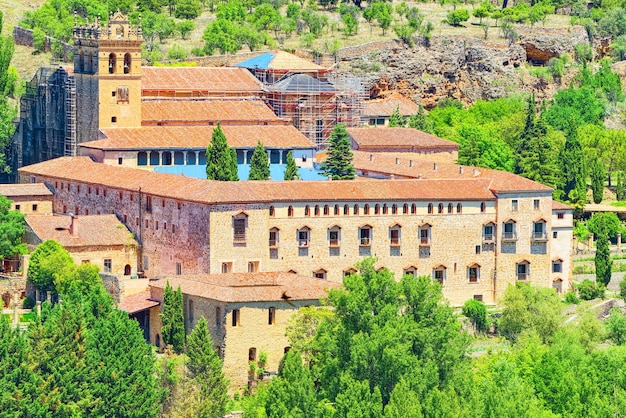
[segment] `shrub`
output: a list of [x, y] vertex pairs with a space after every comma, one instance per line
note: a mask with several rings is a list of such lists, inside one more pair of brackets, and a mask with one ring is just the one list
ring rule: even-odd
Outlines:
[[176, 44], [174, 44], [168, 52], [167, 54], [169, 59], [178, 60], [186, 59], [187, 57], [187, 53], [180, 45]]
[[202, 57], [206, 55], [206, 54], [203, 48], [196, 48], [198, 47], [191, 49], [191, 54], [194, 56]]
[[24, 298], [22, 304], [23, 309], [30, 309], [34, 308], [35, 304], [35, 300], [32, 297], [28, 296]]
[[446, 19], [447, 23], [452, 26], [459, 26], [461, 22], [468, 21], [470, 16], [467, 9], [459, 9], [448, 12]]
[[565, 298], [564, 296], [565, 303], [572, 305], [573, 304], [578, 304], [580, 303], [580, 299], [577, 297], [575, 292], [571, 291], [570, 291], [566, 293], [565, 294]]
[[462, 308], [463, 315], [469, 318], [475, 326], [477, 331], [482, 332], [487, 328], [487, 313], [485, 304], [482, 302], [474, 299], [470, 299], [465, 302]]
[[611, 310], [608, 318], [605, 325], [608, 333], [608, 337], [614, 344], [619, 345], [623, 345], [626, 341], [626, 317], [622, 314], [620, 309], [614, 306]]
[[620, 295], [626, 302], [626, 280], [622, 280], [619, 285], [620, 289]]
[[579, 297], [584, 300], [592, 300], [598, 298], [604, 298], [604, 294], [605, 290], [603, 286], [600, 286], [596, 283], [588, 279], [586, 279], [575, 287], [578, 291]]

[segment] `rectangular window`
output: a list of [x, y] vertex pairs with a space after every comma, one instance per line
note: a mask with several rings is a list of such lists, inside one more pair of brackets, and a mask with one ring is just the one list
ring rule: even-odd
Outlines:
[[483, 299], [483, 295], [474, 295], [473, 298], [474, 299], [478, 301], [481, 301], [482, 303]]
[[146, 212], [151, 213], [152, 211], [152, 197], [150, 196], [146, 196]]
[[337, 230], [332, 230], [330, 231], [329, 232], [329, 245], [332, 246], [339, 246], [339, 231]]
[[19, 211], [21, 207], [21, 205], [17, 204], [15, 206], [15, 210]]
[[309, 231], [310, 230], [307, 229], [303, 230], [299, 230], [298, 233], [298, 243], [299, 247], [308, 247], [309, 243]]
[[274, 229], [269, 231], [269, 246], [273, 248], [276, 247], [277, 247], [278, 237], [278, 231]]
[[118, 165], [122, 165], [123, 161], [123, 158], [122, 157], [118, 157]]
[[144, 266], [142, 266], [144, 270], [149, 270], [149, 258], [148, 256], [144, 256], [143, 265]]
[[553, 231], [553, 238], [556, 239], [558, 238], [558, 233], [557, 231]]
[[539, 210], [540, 208], [540, 200], [538, 199], [534, 199], [533, 202], [533, 209], [535, 210]]
[[359, 231], [360, 245], [363, 246], [370, 246], [371, 244], [371, 229], [369, 228], [361, 228]]
[[475, 252], [476, 254], [480, 254], [481, 252], [481, 247], [480, 245], [476, 245], [475, 248]]
[[518, 211], [518, 201], [517, 199], [513, 199], [511, 203], [511, 210], [514, 211]]
[[564, 219], [564, 213], [562, 212], [558, 212], [557, 215], [557, 219], [561, 219], [560, 220]]
[[561, 273], [562, 271], [562, 265], [560, 261], [555, 261], [554, 263], [553, 261], [552, 268], [553, 266], [552, 271], [554, 273]]
[[180, 263], [176, 263], [176, 275], [181, 275], [182, 273], [182, 264]]
[[268, 317], [268, 324], [271, 325], [275, 325], [276, 315], [275, 307], [271, 307], [269, 308]]
[[232, 311], [232, 326], [235, 327], [240, 326], [240, 310], [238, 309], [236, 309]]
[[117, 103], [129, 103], [129, 87], [125, 86], [122, 86], [117, 88], [117, 96], [116, 94], [117, 99]]
[[390, 242], [392, 246], [396, 246], [400, 245], [400, 229], [391, 229], [390, 232]]
[[425, 228], [421, 228], [423, 229], [420, 229], [420, 244], [423, 245], [429, 245], [429, 229]]
[[37, 204], [33, 204], [32, 207], [32, 211], [35, 212], [37, 211], [38, 207], [38, 205]]
[[232, 270], [232, 262], [224, 262], [223, 264], [222, 262], [222, 267], [221, 269], [222, 273], [230, 273]]
[[257, 262], [248, 262], [248, 271], [249, 273], [253, 273], [258, 272], [258, 267], [259, 263]]
[[238, 218], [233, 220], [234, 242], [237, 242], [241, 243], [246, 241], [246, 230], [245, 225], [246, 219], [244, 218]]
[[476, 283], [478, 282], [479, 274], [479, 268], [475, 266], [473, 266], [468, 268], [468, 274], [469, 282], [472, 283]]
[[112, 270], [112, 260], [110, 259], [104, 259], [104, 272], [106, 273], [110, 273]]

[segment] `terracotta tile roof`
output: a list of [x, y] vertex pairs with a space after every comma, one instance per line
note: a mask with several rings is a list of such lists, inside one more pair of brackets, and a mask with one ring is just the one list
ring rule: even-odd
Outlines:
[[552, 210], [573, 210], [574, 208], [568, 205], [558, 201], [554, 200], [552, 202]]
[[86, 215], [76, 216], [74, 221], [76, 226], [74, 235], [70, 234], [69, 228], [71, 223], [71, 218], [67, 215], [36, 215], [28, 214], [26, 218], [26, 222], [37, 236], [44, 241], [50, 239], [55, 240], [68, 249], [79, 247], [112, 246], [120, 246], [130, 244], [137, 244], [130, 231], [113, 214], [103, 215]]
[[169, 174], [102, 164], [94, 162], [88, 157], [61, 157], [52, 160], [20, 168], [19, 172], [23, 175], [41, 175], [53, 180], [60, 179], [135, 191], [141, 186], [143, 192], [153, 195], [208, 204], [235, 204], [239, 203], [317, 201], [325, 202], [344, 201], [358, 201], [457, 200], [494, 200], [494, 195], [489, 189], [491, 179], [462, 178], [426, 180], [407, 179], [403, 180], [380, 180], [364, 179], [360, 181], [253, 181], [228, 182], [210, 181]]
[[267, 105], [260, 100], [143, 100], [142, 105], [142, 122], [164, 122], [173, 121], [196, 122], [239, 121], [275, 121], [280, 120]]
[[161, 67], [142, 67], [142, 91], [184, 91], [221, 92], [248, 92], [253, 95], [262, 91], [262, 83], [252, 75], [247, 69], [226, 67], [179, 67], [175, 68]]
[[411, 100], [399, 93], [395, 92], [388, 97], [370, 100], [366, 100], [364, 103], [364, 110], [363, 117], [390, 116], [396, 107], [399, 107], [400, 115], [407, 116], [415, 114], [419, 111], [419, 106]]
[[43, 196], [51, 196], [53, 193], [47, 188], [45, 184], [41, 183], [26, 183], [24, 184], [0, 184], [0, 194], [8, 198], [14, 197]]
[[358, 149], [364, 150], [368, 148], [376, 148], [380, 147], [389, 148], [406, 148], [410, 147], [416, 150], [420, 149], [439, 148], [448, 148], [452, 150], [458, 150], [459, 145], [452, 141], [446, 140], [412, 128], [387, 127], [369, 128], [348, 128], [347, 130], [352, 140], [356, 142]]
[[406, 158], [402, 153], [390, 154], [371, 153], [360, 151], [353, 151], [354, 158], [353, 163], [356, 169], [360, 171], [375, 172], [407, 178], [438, 179], [481, 179], [489, 181], [489, 189], [495, 192], [514, 192], [518, 191], [549, 192], [553, 189], [542, 184], [508, 172], [479, 167], [462, 166], [457, 164], [438, 162], [437, 163]]
[[296, 300], [318, 300], [326, 296], [328, 289], [341, 287], [340, 284], [321, 279], [285, 272], [266, 272], [262, 273], [240, 273], [212, 274], [181, 276], [170, 276], [150, 283], [151, 288], [164, 289], [168, 281], [175, 290], [180, 286], [183, 294], [196, 296], [217, 301], [234, 303], [241, 302]]
[[[106, 139], [81, 143], [80, 146], [88, 148], [115, 150], [193, 149], [205, 149], [211, 141], [214, 126], [145, 126], [137, 128], [110, 128], [101, 130]], [[259, 139], [266, 148], [291, 149], [308, 149], [316, 146], [292, 125], [224, 125], [222, 129], [227, 139], [228, 145], [235, 148], [255, 148]]]
[[130, 296], [122, 297], [118, 305], [118, 309], [125, 311], [131, 314], [143, 311], [160, 304], [159, 301], [153, 300], [150, 299], [150, 291], [149, 290], [136, 294]]

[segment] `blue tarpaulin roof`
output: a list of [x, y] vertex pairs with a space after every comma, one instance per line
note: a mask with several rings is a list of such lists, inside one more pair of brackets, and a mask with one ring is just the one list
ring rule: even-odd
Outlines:
[[252, 69], [258, 68], [259, 69], [267, 69], [274, 58], [276, 54], [270, 53], [265, 53], [236, 64], [234, 66]]
[[[167, 173], [171, 174], [184, 175], [188, 177], [199, 178], [203, 179], [206, 178], [206, 167], [203, 165], [190, 166], [182, 165], [175, 165], [171, 166], [155, 167], [155, 172]], [[299, 168], [298, 171], [301, 180], [325, 180], [327, 177], [321, 176], [319, 172], [312, 168]], [[284, 180], [285, 165], [281, 164], [270, 164], [270, 175], [272, 180]], [[240, 180], [244, 180], [248, 179], [250, 168], [250, 164], [238, 164], [238, 173]]]

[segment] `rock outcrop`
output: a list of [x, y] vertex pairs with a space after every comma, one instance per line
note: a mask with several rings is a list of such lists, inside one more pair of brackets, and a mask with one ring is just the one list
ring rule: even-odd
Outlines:
[[574, 26], [566, 28], [520, 28], [518, 32], [520, 35], [519, 44], [525, 49], [528, 60], [536, 64], [544, 64], [554, 57], [559, 57], [564, 53], [568, 53], [573, 57], [576, 44], [589, 43], [587, 32], [583, 26]]

